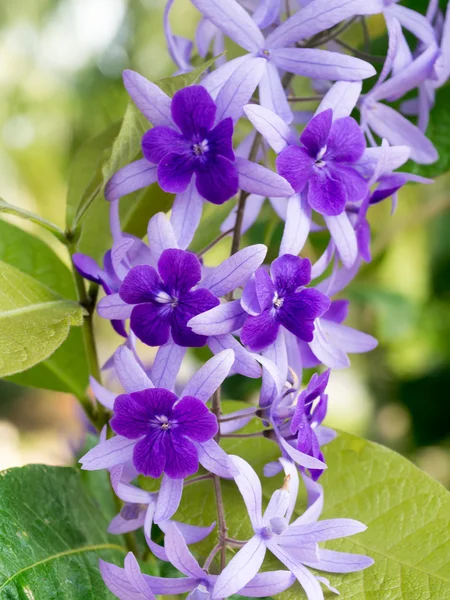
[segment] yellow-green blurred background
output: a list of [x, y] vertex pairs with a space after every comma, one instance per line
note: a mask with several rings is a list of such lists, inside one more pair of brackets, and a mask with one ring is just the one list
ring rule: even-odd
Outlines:
[[[0, 196], [9, 202], [34, 211], [63, 227], [68, 174], [74, 155], [82, 143], [122, 117], [128, 99], [121, 82], [121, 70], [132, 67], [153, 81], [175, 71], [166, 49], [162, 26], [163, 0], [1, 0], [0, 11]], [[351, 324], [379, 338], [379, 349], [364, 356], [353, 356], [351, 369], [332, 373], [329, 391], [330, 401], [329, 424], [381, 442], [406, 455], [444, 484], [450, 486], [450, 233], [448, 177], [442, 175], [433, 186], [408, 186], [400, 192], [399, 208], [392, 218], [388, 202], [372, 209], [374, 262], [364, 268], [345, 296], [352, 300]], [[0, 381], [0, 469], [35, 462], [70, 464], [74, 452], [82, 443], [84, 425], [74, 398], [64, 394], [24, 388]], [[172, 22], [175, 32], [192, 37], [198, 15], [187, 0], [177, 0]], [[108, 359], [118, 341], [107, 323], [96, 321], [101, 361]], [[266, 207], [262, 223], [249, 234], [248, 241], [264, 241], [275, 216]], [[239, 400], [255, 393], [244, 381], [236, 381], [234, 391], [225, 390]], [[12, 220], [44, 238], [65, 259], [64, 251], [33, 225]], [[212, 253], [213, 261], [225, 257], [227, 240]], [[271, 231], [274, 247], [282, 229]], [[191, 356], [183, 371], [193, 368], [196, 358]], [[379, 29], [381, 22], [374, 20], [373, 29]]]

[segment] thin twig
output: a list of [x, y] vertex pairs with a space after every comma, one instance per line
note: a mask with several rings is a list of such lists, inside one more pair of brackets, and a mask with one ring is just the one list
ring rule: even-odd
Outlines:
[[220, 423], [231, 422], [229, 421], [237, 420], [256, 414], [258, 408], [255, 407], [254, 411], [245, 413], [246, 414], [237, 415], [230, 417], [225, 417], [220, 419]]
[[186, 486], [203, 481], [214, 479], [211, 473], [207, 474], [198, 476], [191, 479], [188, 479], [184, 481], [184, 486]]
[[232, 433], [226, 434], [222, 434], [221, 438], [243, 438], [241, 439], [248, 438], [253, 438], [264, 437], [265, 435], [265, 431], [260, 431], [260, 432], [241, 434], [236, 434]]
[[299, 102], [305, 102], [320, 101], [323, 99], [323, 95], [314, 95], [310, 96], [299, 97], [295, 96], [288, 96], [287, 98], [288, 102], [294, 103]]
[[204, 564], [203, 569], [203, 570], [208, 571], [215, 557], [222, 547], [222, 541], [219, 541], [218, 543], [213, 549], [207, 558]]
[[367, 24], [366, 18], [363, 16], [361, 16], [360, 21], [363, 33], [364, 43], [364, 50], [369, 53], [370, 47], [370, 37], [369, 30]]
[[206, 246], [199, 252], [197, 254], [198, 258], [202, 256], [212, 248], [219, 242], [228, 235], [232, 233], [234, 230], [234, 226], [222, 233]]
[[314, 36], [309, 40], [305, 44], [303, 47], [313, 48], [324, 44], [335, 39], [339, 35], [340, 35], [344, 32], [359, 18], [355, 16], [350, 19], [339, 27], [331, 28], [326, 35], [320, 34], [318, 36]]
[[227, 538], [224, 540], [226, 543], [226, 544], [231, 546], [232, 547], [237, 547], [241, 548], [242, 547], [246, 544], [247, 544], [248, 539], [247, 541], [239, 540], [232, 538]]
[[[220, 477], [214, 474], [213, 479], [217, 512], [218, 516], [219, 534], [219, 542], [221, 545], [221, 555], [220, 560], [221, 570], [224, 570], [226, 563], [226, 545], [223, 540], [225, 540], [228, 532], [225, 515], [223, 499], [221, 491], [221, 484]], [[214, 392], [212, 399], [212, 411], [219, 422], [221, 415], [221, 405], [220, 388]], [[216, 442], [220, 443], [220, 427], [215, 437]]]
[[383, 64], [385, 60], [385, 58], [367, 53], [357, 49], [343, 41], [339, 39], [335, 38], [335, 42], [342, 47], [349, 51], [355, 56], [362, 59], [376, 63]]

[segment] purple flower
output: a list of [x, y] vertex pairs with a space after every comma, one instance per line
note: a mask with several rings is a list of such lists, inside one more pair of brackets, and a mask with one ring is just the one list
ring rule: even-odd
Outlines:
[[206, 342], [206, 337], [195, 334], [186, 323], [193, 317], [218, 305], [219, 299], [206, 289], [191, 290], [201, 279], [201, 265], [198, 259], [193, 253], [177, 249], [165, 249], [158, 260], [158, 271], [149, 265], [140, 265], [131, 269], [125, 278], [119, 290], [120, 298], [126, 303], [134, 306], [131, 313], [130, 327], [140, 340], [151, 346], [161, 346], [167, 342], [171, 333], [175, 343], [184, 347], [202, 347]]
[[199, 399], [187, 396], [179, 400], [175, 394], [162, 388], [155, 388], [119, 396], [114, 403], [114, 416], [111, 421], [111, 427], [118, 434], [130, 440], [140, 439], [134, 447], [133, 461], [136, 468], [140, 473], [158, 479], [164, 472], [172, 479], [182, 479], [198, 471], [198, 452], [192, 441], [206, 442], [214, 437], [218, 430], [217, 419]]
[[192, 86], [176, 92], [171, 102], [171, 112], [173, 120], [178, 129], [166, 126], [158, 126], [151, 129], [143, 136], [142, 147], [145, 158], [150, 162], [158, 164], [157, 174], [159, 183], [162, 189], [170, 193], [181, 193], [185, 191], [194, 174], [196, 175], [196, 188], [202, 197], [215, 204], [222, 204], [237, 193], [239, 186], [238, 172], [234, 164], [235, 157], [232, 146], [233, 120], [229, 117], [220, 121], [214, 126], [217, 110], [216, 105], [204, 87]]
[[311, 207], [319, 213], [331, 216], [338, 215], [343, 212], [347, 201], [359, 201], [367, 194], [367, 184], [363, 177], [351, 166], [360, 159], [366, 147], [364, 137], [356, 121], [350, 117], [344, 117], [333, 122], [333, 112], [330, 108], [320, 113], [311, 120], [301, 135], [300, 140], [303, 146], [290, 145], [281, 152], [277, 159], [277, 171], [290, 182], [296, 193], [300, 192], [308, 185], [307, 199]]
[[335, 519], [318, 521], [320, 514], [323, 500], [320, 494], [315, 503], [307, 509], [305, 513], [289, 524], [296, 503], [298, 486], [298, 473], [294, 464], [287, 461], [281, 462], [287, 473], [284, 486], [273, 494], [263, 515], [262, 510], [262, 491], [259, 479], [252, 467], [242, 458], [234, 456], [233, 461], [240, 471], [235, 480], [245, 502], [255, 535], [244, 546], [231, 560], [219, 576], [214, 588], [214, 598], [227, 598], [235, 593], [254, 577], [261, 567], [267, 550], [276, 556], [295, 576], [310, 599], [323, 597], [319, 581], [328, 584], [326, 580], [312, 574], [306, 567], [332, 572], [350, 572], [365, 569], [373, 564], [373, 560], [365, 556], [348, 554], [320, 548], [317, 543], [356, 534], [367, 529], [362, 523], [351, 519]]
[[285, 254], [274, 261], [271, 266], [270, 276], [264, 268], [259, 268], [255, 273], [255, 277], [250, 286], [255, 292], [259, 310], [254, 314], [248, 302], [250, 287], [246, 287], [242, 301], [242, 307], [250, 313], [243, 326], [241, 333], [241, 341], [252, 350], [257, 351], [263, 350], [275, 342], [281, 325], [301, 340], [308, 342], [313, 341], [314, 321], [329, 308], [329, 299], [323, 294], [316, 290], [303, 288], [311, 279], [311, 264], [309, 260], [288, 254]]

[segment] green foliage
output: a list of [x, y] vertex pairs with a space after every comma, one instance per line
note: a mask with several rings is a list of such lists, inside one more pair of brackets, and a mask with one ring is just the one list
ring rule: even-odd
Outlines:
[[121, 563], [126, 550], [120, 546], [117, 540], [106, 533], [107, 522], [99, 507], [85, 491], [79, 474], [73, 469], [32, 465], [2, 472], [0, 478], [0, 595], [3, 600], [46, 599], [83, 600], [89, 598], [100, 600], [113, 599], [103, 583], [98, 567], [98, 558]]
[[[32, 277], [56, 293], [65, 298], [76, 300], [76, 292], [72, 274], [50, 247], [40, 239], [9, 223], [0, 220], [0, 260]], [[67, 338], [58, 349], [45, 360], [25, 371], [7, 378], [13, 382], [28, 386], [73, 393], [78, 396], [84, 394], [88, 384], [88, 370], [81, 329], [72, 327]]]
[[64, 232], [58, 227], [47, 220], [27, 210], [10, 204], [2, 199], [0, 199], [0, 212], [13, 215], [35, 223], [52, 233], [55, 237], [64, 243], [65, 239]]
[[197, 84], [206, 70], [210, 68], [221, 55], [218, 55], [204, 62], [198, 67], [187, 73], [181, 74], [176, 76], [163, 78], [156, 82], [156, 83], [167, 95], [172, 96], [179, 90], [185, 87]]
[[80, 326], [83, 321], [83, 308], [75, 302], [64, 298], [49, 289], [36, 280], [4, 262], [0, 262], [0, 288], [2, 292], [0, 299], [0, 376], [2, 377], [23, 371], [48, 358], [64, 341], [67, 337], [71, 326]]

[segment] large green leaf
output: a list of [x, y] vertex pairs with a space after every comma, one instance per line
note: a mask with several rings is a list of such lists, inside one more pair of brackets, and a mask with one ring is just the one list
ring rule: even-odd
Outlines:
[[[325, 493], [325, 507], [322, 518], [355, 518], [368, 525], [367, 531], [357, 536], [328, 543], [327, 547], [338, 550], [369, 555], [375, 559], [375, 565], [364, 572], [346, 575], [327, 575], [333, 585], [339, 588], [343, 598], [358, 600], [410, 600], [422, 598], [432, 600], [450, 600], [450, 495], [442, 486], [395, 452], [374, 443], [340, 432], [337, 439], [326, 448], [327, 470], [321, 480]], [[185, 487], [181, 506], [175, 518], [191, 523], [207, 524], [217, 519], [212, 482], [206, 481]], [[233, 481], [222, 481], [222, 490], [229, 536], [239, 539], [247, 539], [253, 534], [242, 499]], [[229, 452], [236, 453], [249, 461], [261, 477], [263, 465], [279, 456], [279, 450], [272, 441], [261, 439], [222, 440], [222, 445]], [[269, 479], [263, 478], [263, 495], [266, 503], [274, 489], [282, 485], [282, 476]], [[215, 536], [211, 535], [207, 540], [193, 547], [198, 556], [205, 558], [216, 542]], [[305, 597], [298, 584], [279, 596], [283, 600], [299, 600]], [[263, 569], [279, 569], [281, 564], [268, 554]], [[298, 502], [297, 515], [301, 514], [304, 508], [303, 494]], [[242, 407], [242, 403], [233, 403], [235, 407]]]
[[192, 71], [175, 76], [163, 78], [157, 81], [156, 83], [167, 95], [172, 96], [181, 89], [198, 83], [201, 77], [206, 70], [210, 68], [221, 55], [218, 55], [206, 61]]
[[48, 358], [64, 341], [67, 337], [71, 326], [80, 326], [83, 321], [84, 308], [72, 300], [65, 299], [40, 283], [35, 279], [4, 262], [0, 262], [0, 288], [2, 292], [0, 299], [0, 376], [2, 377], [23, 371]]
[[0, 198], [0, 213], [11, 214], [20, 218], [34, 222], [50, 232], [60, 241], [64, 243], [65, 241], [65, 237], [64, 233], [60, 228], [49, 221], [25, 209], [12, 205]]
[[98, 558], [121, 563], [126, 550], [120, 546], [119, 538], [112, 538], [106, 533], [107, 523], [100, 506], [87, 494], [77, 471], [71, 468], [63, 468], [32, 465], [21, 468], [16, 468], [0, 473], [0, 598], [7, 600], [81, 600], [89, 599], [104, 600], [114, 598], [104, 587], [98, 568]]
[[[31, 276], [55, 292], [66, 298], [76, 300], [76, 292], [72, 273], [47, 244], [40, 239], [7, 222], [0, 220], [0, 259], [24, 273]], [[7, 379], [23, 385], [73, 393], [78, 396], [84, 394], [88, 384], [88, 369], [81, 329], [72, 327], [66, 340], [48, 359], [23, 372], [13, 375]]]

